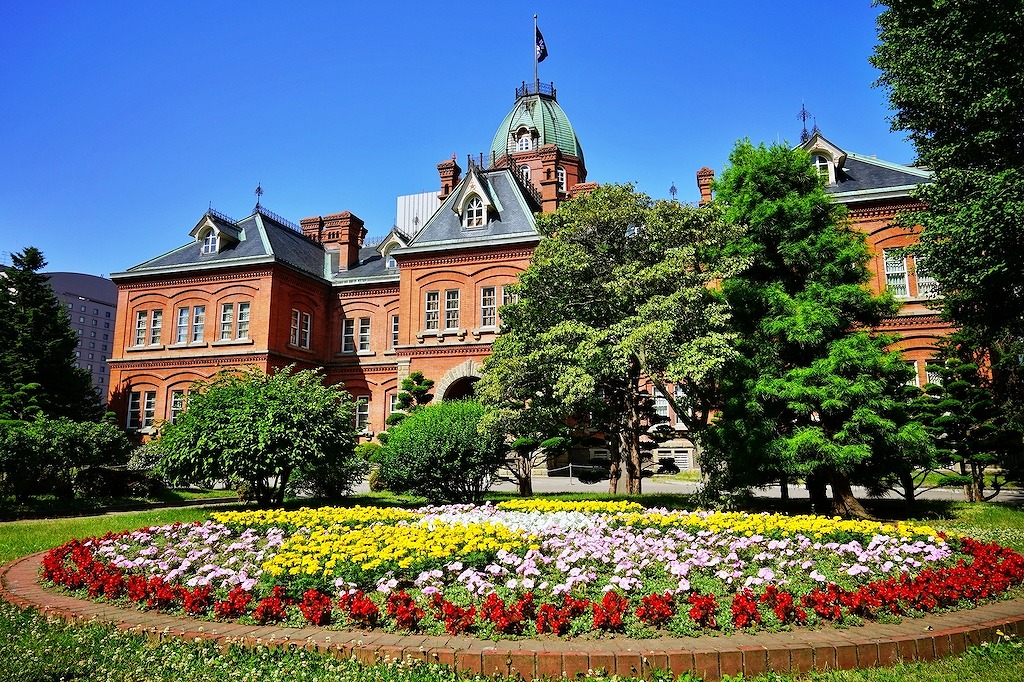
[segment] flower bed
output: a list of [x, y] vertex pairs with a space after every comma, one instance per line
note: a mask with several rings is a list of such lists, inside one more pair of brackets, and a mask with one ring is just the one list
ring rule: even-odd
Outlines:
[[493, 506], [456, 505], [403, 510], [364, 507], [216, 513], [209, 522], [151, 528], [68, 543], [50, 552], [43, 563], [45, 580], [99, 598], [211, 618], [413, 631], [428, 634], [474, 633], [485, 637], [624, 633], [631, 636], [694, 635], [709, 630], [756, 629], [895, 618], [938, 609], [963, 608], [1003, 594], [1024, 582], [1024, 557], [1008, 549], [963, 538], [946, 538], [927, 526], [847, 521], [817, 517], [647, 510], [632, 502], [571, 502], [516, 500]]

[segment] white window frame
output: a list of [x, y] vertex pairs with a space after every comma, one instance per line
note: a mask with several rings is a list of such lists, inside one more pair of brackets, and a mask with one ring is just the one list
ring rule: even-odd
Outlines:
[[190, 307], [177, 307], [176, 318], [176, 326], [175, 343], [180, 344], [187, 344], [189, 336], [189, 322], [191, 318], [191, 314]]
[[427, 330], [438, 330], [440, 319], [440, 292], [436, 290], [425, 292], [425, 313], [424, 320], [425, 324], [424, 328]]
[[481, 287], [480, 310], [480, 321], [481, 327], [488, 328], [496, 327], [497, 323], [497, 290], [495, 286]]
[[304, 312], [301, 315], [301, 322], [299, 332], [298, 346], [305, 349], [309, 349], [311, 341], [311, 315]]
[[342, 345], [341, 349], [342, 353], [355, 353], [355, 318], [346, 318], [342, 320]]
[[294, 346], [298, 346], [300, 335], [300, 331], [301, 315], [300, 311], [296, 309], [292, 309], [290, 331], [290, 343]]
[[907, 360], [906, 363], [913, 371], [913, 378], [909, 380], [906, 383], [907, 386], [921, 387], [920, 381], [918, 361], [916, 360]]
[[185, 390], [181, 389], [177, 389], [170, 392], [170, 398], [168, 402], [168, 421], [173, 424], [185, 410], [187, 401], [187, 394]]
[[364, 432], [368, 429], [370, 413], [370, 395], [361, 395], [356, 398], [355, 427], [357, 432]]
[[192, 324], [190, 338], [190, 343], [200, 343], [203, 341], [205, 332], [205, 305], [198, 305], [193, 307], [192, 312]]
[[219, 245], [219, 235], [213, 230], [211, 230], [204, 235], [202, 247], [202, 254], [207, 255], [217, 253]]
[[158, 345], [161, 343], [162, 333], [162, 310], [151, 310], [150, 317], [149, 345]]
[[239, 302], [238, 307], [236, 325], [236, 339], [249, 339], [251, 302]]
[[136, 316], [134, 342], [134, 346], [139, 347], [144, 346], [147, 338], [147, 331], [148, 311], [141, 310], [136, 312]]
[[519, 166], [518, 171], [521, 178], [525, 181], [529, 183], [531, 180], [531, 168], [527, 165], [524, 164]]
[[654, 407], [653, 407], [655, 414], [668, 420], [670, 416], [669, 411], [669, 402], [665, 397], [657, 393], [654, 397]]
[[370, 326], [371, 318], [367, 317], [359, 318], [358, 331], [358, 351], [369, 351], [371, 347]]
[[561, 166], [556, 167], [556, 175], [558, 187], [559, 191], [563, 193], [567, 192], [567, 176], [565, 168]]
[[452, 330], [458, 329], [460, 324], [460, 289], [450, 289], [445, 291], [445, 330]]
[[232, 340], [234, 333], [234, 303], [224, 303], [221, 307], [221, 312], [219, 328], [219, 336], [220, 340]]
[[936, 280], [928, 274], [927, 267], [922, 258], [915, 256], [915, 273], [917, 292], [917, 296], [921, 298], [934, 298], [938, 297], [938, 284]]
[[389, 339], [389, 348], [393, 350], [396, 348], [399, 343], [399, 315], [395, 314], [390, 316], [391, 328]]
[[483, 203], [479, 196], [473, 195], [468, 201], [464, 210], [463, 225], [466, 228], [478, 228], [485, 226], [485, 212]]
[[886, 280], [886, 290], [898, 298], [909, 298], [909, 281], [907, 269], [907, 257], [901, 253], [901, 249], [883, 249], [884, 272]]

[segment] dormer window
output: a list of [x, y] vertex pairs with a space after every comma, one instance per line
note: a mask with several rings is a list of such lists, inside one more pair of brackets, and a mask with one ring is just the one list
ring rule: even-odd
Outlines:
[[826, 184], [830, 184], [832, 182], [831, 177], [831, 164], [830, 160], [823, 156], [819, 155], [812, 155], [812, 162], [819, 175]]
[[534, 148], [533, 133], [528, 129], [524, 127], [516, 131], [515, 139], [516, 151], [519, 152], [529, 151]]
[[463, 217], [463, 224], [465, 228], [474, 228], [483, 227], [485, 223], [485, 216], [483, 203], [479, 196], [472, 196], [467, 203]]
[[201, 254], [213, 254], [218, 252], [219, 248], [219, 235], [213, 230], [211, 230], [204, 235]]

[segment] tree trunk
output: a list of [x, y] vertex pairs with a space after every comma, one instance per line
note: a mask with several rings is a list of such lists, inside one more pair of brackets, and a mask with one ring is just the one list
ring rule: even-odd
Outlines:
[[609, 481], [609, 494], [617, 494], [619, 480], [621, 476], [621, 453], [619, 447], [619, 442], [617, 434], [610, 434], [606, 436], [606, 443], [608, 447], [610, 458]]
[[813, 472], [806, 477], [806, 486], [814, 512], [818, 514], [825, 514], [831, 507], [826, 490], [826, 482], [824, 476], [819, 472]]
[[789, 494], [788, 478], [784, 475], [780, 480], [780, 496], [782, 501], [788, 501], [790, 497]]
[[916, 500], [915, 487], [912, 470], [906, 469], [900, 473], [900, 477], [901, 485], [904, 490], [904, 497], [908, 506], [913, 506]]
[[520, 457], [518, 463], [519, 470], [518, 475], [518, 483], [519, 495], [522, 497], [530, 497], [533, 495], [532, 480], [532, 457]]
[[629, 429], [620, 433], [621, 448], [623, 452], [623, 459], [626, 465], [627, 481], [627, 495], [638, 495], [642, 493], [642, 482], [641, 453], [638, 440], [633, 430]]
[[[974, 488], [972, 484], [965, 484], [963, 487], [965, 499], [969, 502], [974, 502], [978, 501], [974, 495]], [[966, 464], [963, 460], [960, 463], [960, 468], [961, 476], [968, 476]]]
[[870, 515], [853, 494], [848, 475], [832, 470], [829, 475], [829, 481], [831, 485], [833, 498], [832, 505], [834, 514], [847, 518], [870, 519]]

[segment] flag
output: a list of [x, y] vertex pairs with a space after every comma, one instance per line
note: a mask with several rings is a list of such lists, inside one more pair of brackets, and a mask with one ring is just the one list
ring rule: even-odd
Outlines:
[[548, 55], [548, 53], [544, 39], [539, 29], [535, 27], [535, 36], [536, 60], [538, 63], [543, 61]]

